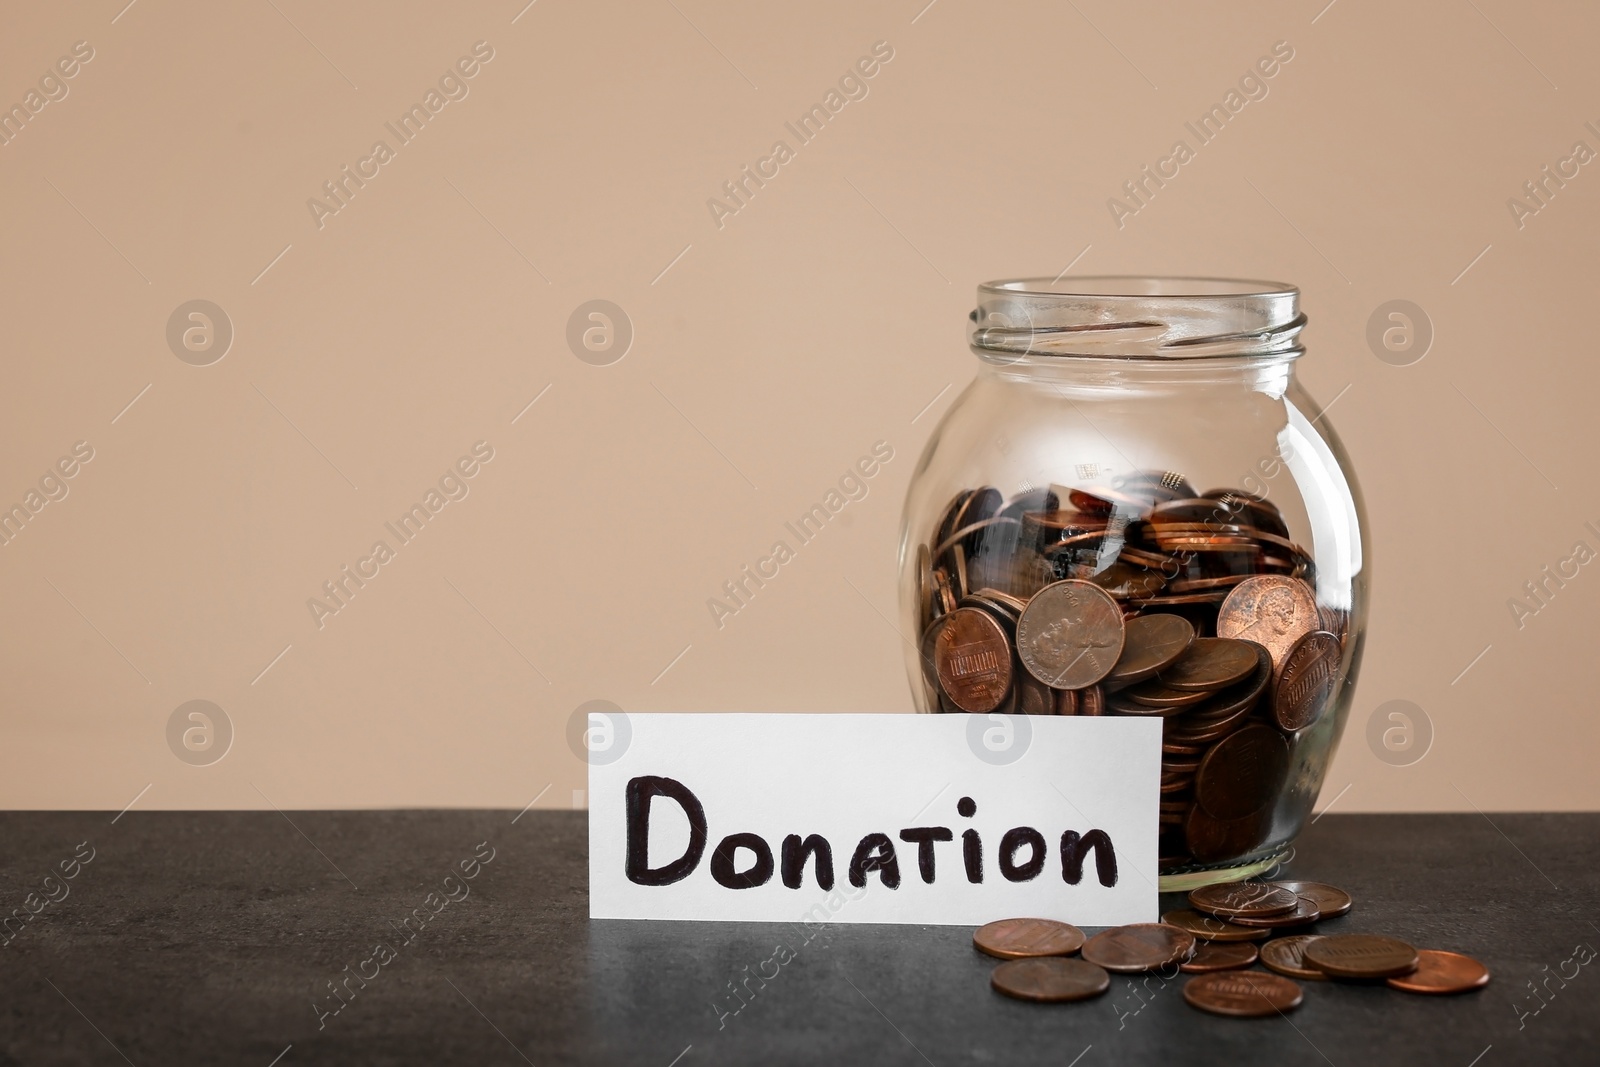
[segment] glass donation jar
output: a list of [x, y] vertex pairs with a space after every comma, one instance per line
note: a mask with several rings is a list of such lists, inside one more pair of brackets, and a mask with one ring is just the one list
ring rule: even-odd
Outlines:
[[1177, 278], [1069, 277], [981, 284], [968, 333], [979, 371], [931, 435], [911, 480], [900, 531], [900, 599], [914, 703], [919, 711], [979, 714], [1153, 716], [1162, 719], [1159, 854], [1164, 892], [1247, 877], [1280, 862], [1311, 811], [1348, 713], [1362, 647], [1367, 599], [1363, 508], [1345, 453], [1319, 408], [1295, 380], [1304, 318], [1296, 287], [1272, 282]]

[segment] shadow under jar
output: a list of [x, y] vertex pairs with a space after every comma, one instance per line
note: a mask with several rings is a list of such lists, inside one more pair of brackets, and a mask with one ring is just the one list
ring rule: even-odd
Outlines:
[[1247, 877], [1280, 861], [1312, 809], [1347, 716], [1363, 640], [1367, 599], [1363, 508], [1343, 447], [1294, 376], [1304, 321], [1296, 287], [1273, 282], [1178, 278], [1072, 277], [991, 282], [980, 286], [969, 333], [979, 372], [934, 430], [911, 480], [900, 533], [901, 618], [918, 642], [906, 655], [918, 711], [984, 714], [1140, 715], [1162, 718], [1160, 881], [1164, 892]]

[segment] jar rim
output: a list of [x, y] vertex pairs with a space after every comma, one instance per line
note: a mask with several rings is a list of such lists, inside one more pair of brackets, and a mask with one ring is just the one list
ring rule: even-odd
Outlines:
[[1307, 320], [1299, 310], [1299, 287], [1277, 281], [1207, 277], [1102, 275], [986, 281], [978, 286], [978, 307], [971, 313], [969, 339], [974, 352], [986, 360], [1011, 366], [1066, 357], [1167, 360], [1224, 357], [1296, 357], [1304, 352], [1297, 339]]

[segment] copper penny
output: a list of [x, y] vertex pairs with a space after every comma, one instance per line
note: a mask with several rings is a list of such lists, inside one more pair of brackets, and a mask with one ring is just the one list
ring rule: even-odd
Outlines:
[[1095, 684], [1080, 691], [1080, 698], [1078, 706], [1078, 714], [1089, 716], [1103, 716], [1106, 711], [1106, 698], [1103, 688]]
[[1010, 645], [999, 623], [990, 614], [975, 608], [959, 608], [944, 617], [935, 641], [935, 665], [941, 688], [962, 711], [977, 713], [991, 712], [1000, 706], [1010, 689], [1012, 669]]
[[1289, 891], [1262, 882], [1238, 882], [1203, 887], [1191, 891], [1188, 895], [1189, 904], [1197, 910], [1231, 920], [1239, 916], [1257, 917], [1287, 913], [1296, 907], [1300, 898]]
[[999, 993], [1018, 999], [1037, 1002], [1067, 1002], [1089, 999], [1107, 992], [1111, 978], [1103, 968], [1079, 959], [1055, 957], [1013, 960], [999, 965], [992, 974], [991, 985]]
[[1116, 695], [1121, 701], [1134, 703], [1150, 708], [1160, 708], [1183, 709], [1203, 702], [1208, 696], [1207, 692], [1171, 689], [1159, 678], [1153, 678], [1121, 691]]
[[1213, 863], [1245, 856], [1264, 839], [1268, 828], [1267, 809], [1245, 818], [1232, 820], [1219, 820], [1209, 814], [1200, 805], [1194, 804], [1184, 820], [1184, 837], [1186, 847], [1195, 860], [1205, 863]]
[[1159, 674], [1162, 684], [1173, 689], [1210, 693], [1251, 677], [1259, 664], [1255, 647], [1249, 641], [1224, 638], [1198, 638], [1182, 657]]
[[1322, 917], [1316, 902], [1309, 897], [1299, 896], [1296, 907], [1280, 914], [1265, 916], [1233, 916], [1230, 920], [1241, 925], [1269, 929], [1274, 929], [1307, 925], [1316, 921]]
[[1066, 956], [1078, 953], [1085, 941], [1085, 934], [1075, 926], [1054, 920], [1031, 918], [1014, 918], [995, 921], [978, 928], [973, 937], [974, 947], [987, 954], [1002, 959], [1020, 959], [1037, 957]]
[[1353, 902], [1349, 894], [1336, 887], [1320, 882], [1300, 880], [1276, 880], [1271, 884], [1315, 901], [1324, 920], [1344, 915], [1351, 910]]
[[1017, 713], [1031, 715], [1051, 715], [1056, 713], [1056, 693], [1024, 672], [1018, 672], [1014, 682], [1017, 694]]
[[1055, 714], [1060, 715], [1074, 715], [1079, 714], [1080, 704], [1080, 691], [1074, 690], [1052, 690], [1055, 701]]
[[1327, 981], [1327, 976], [1304, 961], [1303, 955], [1305, 947], [1312, 942], [1320, 939], [1321, 935], [1295, 935], [1276, 938], [1265, 943], [1260, 949], [1260, 962], [1270, 970], [1289, 977], [1313, 981]]
[[1318, 630], [1306, 634], [1290, 649], [1280, 668], [1273, 692], [1272, 714], [1282, 730], [1293, 732], [1309, 727], [1319, 719], [1337, 682], [1342, 651], [1338, 639], [1333, 634]]
[[1417, 968], [1419, 961], [1417, 949], [1406, 943], [1389, 937], [1360, 934], [1349, 934], [1324, 937], [1307, 945], [1304, 951], [1305, 961], [1331, 977], [1365, 979], [1387, 978], [1408, 974]]
[[1196, 801], [1211, 815], [1223, 821], [1244, 818], [1266, 808], [1279, 794], [1289, 769], [1290, 751], [1288, 744], [1278, 731], [1263, 725], [1248, 725], [1228, 735], [1206, 753], [1196, 774]]
[[1141, 973], [1158, 969], [1187, 958], [1193, 950], [1196, 942], [1194, 935], [1177, 927], [1159, 923], [1129, 924], [1107, 930], [1087, 940], [1080, 951], [1083, 959], [1115, 973]]
[[1321, 624], [1312, 588], [1301, 579], [1277, 575], [1258, 575], [1235, 587], [1223, 602], [1218, 615], [1216, 632], [1219, 636], [1252, 640], [1265, 646], [1271, 653], [1275, 668], [1280, 670], [1284, 660], [1294, 643]]
[[1052, 584], [1035, 594], [1022, 614], [1017, 627], [1018, 654], [1024, 666], [1034, 677], [1055, 689], [1081, 689], [1099, 682], [1113, 669], [1124, 645], [1124, 622], [1116, 602], [1107, 592], [1090, 582], [1068, 579]]
[[1186, 973], [1203, 974], [1248, 968], [1258, 960], [1258, 951], [1255, 945], [1244, 942], [1234, 942], [1202, 941], [1188, 960], [1180, 964], [1180, 970]]
[[1387, 984], [1392, 988], [1413, 993], [1436, 994], [1455, 994], [1481, 988], [1489, 982], [1489, 970], [1480, 962], [1468, 956], [1440, 950], [1418, 950], [1418, 964], [1415, 971], [1408, 975], [1387, 978]]
[[1195, 1008], [1215, 1014], [1238, 1017], [1260, 1017], [1277, 1015], [1297, 1008], [1304, 998], [1300, 986], [1278, 974], [1233, 971], [1199, 976], [1188, 981], [1183, 990], [1184, 1000]]

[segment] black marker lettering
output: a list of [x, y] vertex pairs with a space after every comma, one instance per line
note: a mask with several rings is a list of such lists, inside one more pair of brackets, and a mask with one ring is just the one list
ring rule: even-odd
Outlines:
[[[999, 851], [998, 860], [1001, 872], [1007, 880], [1015, 883], [1032, 880], [1042, 871], [1046, 857], [1046, 844], [1042, 833], [1030, 827], [1024, 826], [1011, 829], [1003, 836]], [[1030, 856], [1025, 863], [1018, 865], [1015, 861], [1016, 852], [1023, 844], [1030, 847]]]
[[1062, 866], [1063, 878], [1067, 884], [1077, 885], [1081, 880], [1084, 860], [1090, 848], [1094, 849], [1098, 880], [1102, 886], [1111, 887], [1116, 884], [1118, 876], [1117, 862], [1111, 838], [1103, 830], [1094, 829], [1081, 836], [1075, 831], [1065, 831], [1061, 837]]
[[809, 835], [803, 841], [797, 833], [786, 836], [782, 846], [782, 883], [790, 889], [800, 889], [803, 882], [805, 865], [808, 855], [815, 855], [813, 868], [818, 887], [826, 891], [834, 887], [834, 873], [831, 846], [826, 839], [816, 834]]
[[967, 877], [970, 883], [981, 884], [983, 880], [982, 865], [982, 845], [979, 833], [973, 829], [969, 829], [963, 832], [963, 858]]
[[[707, 822], [702, 804], [689, 789], [674, 779], [654, 776], [640, 776], [630, 780], [626, 788], [625, 799], [627, 830], [626, 877], [633, 883], [648, 886], [665, 886], [682, 880], [696, 868], [702, 857], [707, 839]], [[648, 850], [651, 802], [655, 796], [664, 796], [677, 802], [689, 820], [690, 839], [685, 853], [670, 863], [655, 869], [648, 867]]]
[[898, 833], [901, 840], [918, 845], [918, 863], [920, 875], [924, 883], [933, 884], [935, 877], [935, 859], [933, 846], [935, 842], [947, 842], [953, 840], [953, 832], [947, 827], [916, 827], [903, 829]]
[[892, 840], [883, 833], [870, 833], [862, 838], [851, 859], [848, 877], [851, 885], [860, 888], [865, 888], [867, 871], [878, 870], [883, 885], [889, 889], [897, 889], [900, 883], [900, 872]]
[[[769, 881], [774, 871], [774, 861], [770, 847], [764, 839], [753, 833], [737, 833], [724, 837], [714, 851], [710, 863], [710, 870], [713, 878], [724, 887], [732, 889], [743, 889], [757, 887]], [[741, 872], [736, 869], [735, 854], [741, 847], [754, 853], [755, 862], [748, 870]]]

